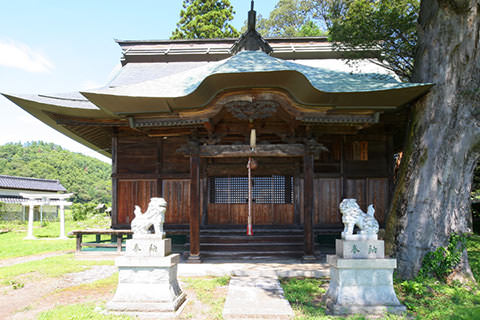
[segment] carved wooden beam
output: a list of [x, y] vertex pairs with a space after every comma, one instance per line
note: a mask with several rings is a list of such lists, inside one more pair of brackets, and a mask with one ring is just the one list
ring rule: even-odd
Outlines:
[[[274, 144], [270, 145], [258, 145], [253, 151], [249, 145], [205, 145], [199, 146], [200, 150], [199, 151], [200, 157], [209, 158], [221, 158], [244, 157], [303, 157], [305, 153], [305, 145], [301, 144]], [[192, 150], [192, 146], [184, 146], [176, 151], [185, 154], [190, 154]]]
[[305, 123], [314, 124], [326, 124], [347, 125], [370, 124], [374, 124], [379, 123], [380, 113], [376, 112], [376, 113], [369, 115], [350, 115], [346, 114], [342, 115], [337, 114], [315, 115], [305, 115], [299, 116], [295, 119]]
[[271, 117], [277, 110], [279, 106], [278, 102], [271, 100], [257, 100], [255, 101], [232, 101], [226, 104], [225, 105], [226, 109], [231, 112], [233, 116], [240, 120], [250, 120], [263, 119]]

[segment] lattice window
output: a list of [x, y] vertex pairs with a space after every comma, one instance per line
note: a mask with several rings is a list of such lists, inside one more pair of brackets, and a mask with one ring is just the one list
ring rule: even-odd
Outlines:
[[[264, 204], [282, 204], [293, 203], [293, 177], [289, 176], [279, 176], [275, 175], [266, 177], [252, 177], [252, 198], [255, 203]], [[227, 204], [225, 203], [236, 204], [244, 204], [248, 203], [248, 177], [210, 177], [209, 181], [210, 203]]]
[[353, 160], [358, 160], [367, 161], [368, 159], [368, 142], [366, 141], [356, 141], [352, 143], [353, 155]]

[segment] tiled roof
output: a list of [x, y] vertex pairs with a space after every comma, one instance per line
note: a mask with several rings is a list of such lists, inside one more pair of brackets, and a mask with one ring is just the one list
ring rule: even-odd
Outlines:
[[[61, 93], [45, 95], [46, 94], [14, 94], [14, 96], [18, 97], [25, 100], [32, 101], [47, 105], [53, 105], [61, 107], [68, 108], [77, 109], [98, 110], [98, 107], [89, 101], [82, 95], [78, 92], [70, 92], [68, 93]], [[2, 94], [7, 95], [7, 99], [9, 94]]]
[[106, 94], [145, 97], [182, 97], [193, 93], [205, 79], [214, 75], [222, 74], [267, 73], [278, 71], [291, 71], [301, 73], [315, 89], [324, 92], [344, 93], [377, 91], [406, 88], [426, 85], [415, 83], [403, 83], [386, 74], [356, 74], [334, 71], [316, 67], [312, 67], [272, 57], [260, 51], [244, 51], [223, 61], [212, 62], [197, 68], [169, 76], [130, 85], [94, 90], [88, 92]]
[[41, 179], [25, 177], [20, 177], [4, 175], [0, 175], [0, 189], [19, 189], [23, 190], [46, 191], [63, 192], [67, 191], [60, 183], [58, 180], [53, 180]]

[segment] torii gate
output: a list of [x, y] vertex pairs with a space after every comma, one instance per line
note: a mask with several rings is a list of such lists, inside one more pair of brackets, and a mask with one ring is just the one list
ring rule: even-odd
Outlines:
[[64, 206], [71, 206], [73, 202], [67, 202], [66, 199], [72, 196], [74, 193], [62, 194], [45, 194], [23, 193], [19, 193], [23, 197], [29, 200], [21, 205], [25, 206], [29, 206], [28, 225], [28, 231], [27, 236], [23, 239], [36, 239], [33, 235], [34, 206], [51, 205], [55, 205], [60, 207], [60, 234], [59, 239], [68, 239], [65, 235], [65, 223]]

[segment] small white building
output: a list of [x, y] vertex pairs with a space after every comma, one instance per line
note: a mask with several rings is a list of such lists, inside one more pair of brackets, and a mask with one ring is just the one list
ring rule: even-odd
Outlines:
[[[25, 221], [28, 217], [28, 209], [26, 206], [28, 199], [22, 196], [22, 193], [48, 195], [50, 199], [58, 199], [58, 195], [66, 193], [67, 191], [58, 180], [37, 179], [37, 178], [11, 176], [5, 175], [0, 175], [0, 220], [21, 220]], [[35, 206], [34, 211], [34, 220], [39, 221], [46, 220], [50, 221], [58, 219], [58, 205], [52, 203], [48, 204]]]

